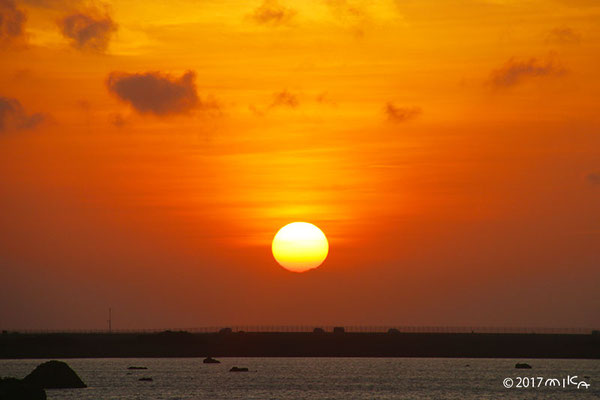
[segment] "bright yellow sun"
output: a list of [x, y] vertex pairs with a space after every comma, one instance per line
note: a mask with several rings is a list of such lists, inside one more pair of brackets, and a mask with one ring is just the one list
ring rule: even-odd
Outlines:
[[293, 222], [281, 228], [274, 237], [272, 244], [272, 249], [273, 255], [277, 262], [283, 267], [294, 272], [302, 272], [316, 268], [323, 263], [328, 254], [329, 247], [327, 239], [323, 232], [319, 228], [312, 224], [304, 222]]

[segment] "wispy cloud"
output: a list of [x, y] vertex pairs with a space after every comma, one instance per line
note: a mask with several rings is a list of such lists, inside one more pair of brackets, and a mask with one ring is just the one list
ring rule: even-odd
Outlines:
[[329, 8], [334, 16], [340, 21], [350, 26], [355, 35], [359, 36], [359, 37], [364, 35], [369, 19], [365, 4], [361, 1], [343, 0], [323, 0]]
[[270, 108], [282, 106], [285, 107], [295, 108], [299, 106], [300, 102], [296, 94], [289, 92], [287, 89], [280, 92], [275, 93], [273, 96], [273, 100], [270, 106]]
[[276, 108], [291, 108], [293, 109], [299, 107], [301, 103], [298, 95], [286, 89], [278, 92], [273, 93], [271, 102], [265, 106], [261, 107], [254, 105], [250, 105], [249, 108], [252, 113], [258, 116], [264, 116], [270, 111]]
[[296, 14], [296, 11], [282, 5], [276, 0], [264, 0], [262, 4], [254, 10], [250, 17], [257, 23], [271, 25], [280, 25], [289, 23], [293, 19]]
[[44, 115], [40, 113], [28, 114], [17, 99], [4, 97], [0, 97], [0, 132], [16, 131], [30, 129], [35, 127], [44, 120]]
[[195, 81], [195, 72], [188, 71], [180, 77], [176, 77], [159, 72], [132, 73], [116, 72], [110, 73], [106, 82], [108, 89], [120, 99], [128, 103], [138, 112], [144, 114], [153, 114], [159, 116], [165, 116], [171, 114], [183, 114], [188, 113], [194, 108], [203, 106], [198, 97]]
[[490, 83], [497, 88], [506, 88], [515, 86], [529, 79], [538, 77], [561, 76], [565, 74], [567, 70], [556, 62], [553, 57], [545, 61], [541, 61], [535, 58], [530, 58], [529, 60], [521, 61], [515, 59], [511, 59], [505, 63], [502, 67], [493, 71], [490, 76]]
[[110, 115], [109, 116], [109, 122], [114, 126], [118, 128], [123, 128], [128, 122], [126, 118], [120, 113], [114, 113]]
[[24, 39], [24, 29], [26, 20], [26, 16], [25, 12], [17, 8], [15, 1], [11, 0], [0, 0], [0, 45], [5, 46]]
[[337, 16], [341, 18], [364, 18], [367, 14], [364, 8], [361, 4], [347, 0], [324, 0], [327, 5], [329, 6], [333, 13]]
[[101, 15], [93, 10], [89, 12], [79, 12], [68, 15], [59, 21], [59, 26], [63, 35], [70, 40], [73, 47], [84, 50], [89, 50], [102, 52], [106, 50], [112, 35], [117, 29], [117, 25], [108, 14]]
[[19, 0], [29, 5], [42, 8], [63, 9], [66, 7], [74, 7], [79, 5], [85, 1], [83, 0]]
[[326, 92], [320, 92], [316, 97], [316, 102], [320, 104], [327, 104], [333, 106], [337, 106], [337, 102]]
[[402, 107], [396, 106], [391, 102], [387, 102], [384, 108], [385, 113], [389, 121], [396, 123], [404, 122], [415, 118], [419, 116], [423, 111], [418, 107]]
[[576, 44], [580, 43], [581, 39], [581, 35], [576, 31], [569, 27], [558, 27], [551, 30], [548, 34], [546, 42], [550, 43], [554, 43], [562, 45]]
[[587, 175], [587, 180], [592, 184], [596, 185], [600, 185], [600, 172], [594, 172], [596, 173], [591, 173]]

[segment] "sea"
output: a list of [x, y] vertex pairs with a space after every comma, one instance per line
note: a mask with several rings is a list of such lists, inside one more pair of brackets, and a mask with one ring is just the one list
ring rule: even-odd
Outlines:
[[[242, 399], [453, 399], [460, 400], [485, 399], [600, 399], [600, 360], [542, 359], [374, 358], [219, 358], [221, 364], [204, 364], [201, 358], [113, 358], [109, 359], [65, 359], [88, 386], [84, 389], [47, 389], [47, 395], [49, 400], [102, 400], [106, 399], [145, 400]], [[23, 360], [0, 360], [0, 376], [23, 378], [44, 360], [27, 359]], [[249, 372], [228, 372], [233, 366], [249, 368]], [[515, 369], [515, 363], [528, 363], [532, 369]], [[131, 370], [131, 366], [148, 368]], [[139, 378], [153, 378], [150, 382]]]

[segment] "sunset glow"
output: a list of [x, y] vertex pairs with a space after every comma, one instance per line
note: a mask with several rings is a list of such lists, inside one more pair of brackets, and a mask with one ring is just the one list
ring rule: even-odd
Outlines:
[[[1, 308], [0, 321], [10, 328], [103, 328], [107, 307], [113, 307], [117, 328], [144, 328], [230, 324], [359, 324], [523, 326], [600, 326], [600, 74], [600, 0], [208, 0], [18, 0], [0, 0], [0, 256], [0, 304], [19, 305]], [[301, 231], [290, 231], [291, 241], [272, 240], [277, 231], [293, 221], [309, 221], [326, 234], [315, 242], [298, 239]], [[291, 274], [278, 266], [272, 256], [285, 268], [310, 273]]]

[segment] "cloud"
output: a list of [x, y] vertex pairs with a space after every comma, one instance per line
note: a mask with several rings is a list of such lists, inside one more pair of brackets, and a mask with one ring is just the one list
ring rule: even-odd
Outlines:
[[63, 11], [65, 7], [74, 7], [79, 5], [85, 1], [83, 0], [21, 0], [22, 2], [30, 5], [36, 7], [54, 9], [63, 9]]
[[555, 76], [560, 76], [566, 74], [566, 69], [557, 64], [552, 58], [542, 63], [534, 57], [526, 61], [518, 61], [514, 59], [510, 59], [505, 65], [491, 73], [490, 80], [491, 84], [497, 88], [505, 88], [514, 86], [522, 82], [527, 79], [538, 77]]
[[330, 8], [335, 15], [340, 18], [366, 18], [367, 14], [364, 8], [360, 5], [351, 3], [349, 0], [324, 0], [325, 2]]
[[397, 123], [404, 122], [415, 118], [422, 113], [421, 109], [417, 107], [399, 107], [390, 102], [387, 102], [384, 109], [389, 121]]
[[370, 22], [370, 18], [367, 12], [364, 2], [360, 1], [342, 0], [323, 0], [336, 18], [344, 24], [348, 25], [355, 36], [359, 37], [363, 37]]
[[326, 92], [320, 92], [316, 97], [316, 102], [320, 104], [326, 104], [334, 106], [337, 106], [337, 102], [331, 98], [329, 94]]
[[587, 179], [591, 184], [600, 185], [600, 172], [596, 172], [598, 173], [592, 173], [588, 174]]
[[116, 24], [109, 15], [98, 15], [94, 12], [86, 13], [79, 12], [68, 15], [59, 21], [59, 26], [63, 35], [70, 40], [74, 48], [103, 52], [107, 49], [111, 36], [118, 29]]
[[24, 27], [26, 20], [26, 14], [16, 7], [15, 1], [11, 0], [0, 0], [0, 45], [6, 45], [20, 40], [24, 38]]
[[172, 114], [184, 114], [199, 106], [206, 108], [216, 108], [215, 103], [201, 103], [197, 94], [195, 80], [195, 72], [187, 71], [180, 78], [158, 72], [135, 73], [113, 72], [109, 74], [106, 83], [108, 90], [122, 100], [128, 103], [138, 112], [144, 114], [153, 114], [159, 116], [164, 116]]
[[127, 120], [122, 114], [118, 113], [114, 113], [109, 116], [109, 122], [114, 126], [118, 128], [121, 128], [125, 126], [128, 122]]
[[31, 114], [27, 114], [19, 101], [12, 98], [0, 97], [0, 132], [16, 131], [21, 130], [32, 129], [44, 120], [44, 115], [39, 113]]
[[576, 44], [580, 43], [581, 39], [581, 35], [579, 33], [568, 27], [559, 27], [552, 29], [549, 33], [546, 41], [549, 43], [554, 43], [562, 45]]
[[273, 102], [271, 103], [270, 108], [281, 106], [285, 107], [296, 108], [300, 103], [297, 95], [292, 93], [287, 90], [283, 90], [283, 91], [275, 93], [273, 97]]
[[285, 89], [285, 90], [278, 92], [273, 94], [273, 99], [270, 104], [263, 107], [258, 107], [254, 105], [249, 105], [249, 110], [255, 115], [260, 117], [264, 116], [273, 109], [281, 107], [290, 108], [296, 108], [301, 104], [297, 95]]
[[296, 14], [295, 10], [283, 6], [276, 0], [264, 0], [262, 4], [254, 10], [250, 17], [259, 24], [274, 25], [280, 25], [289, 23]]

